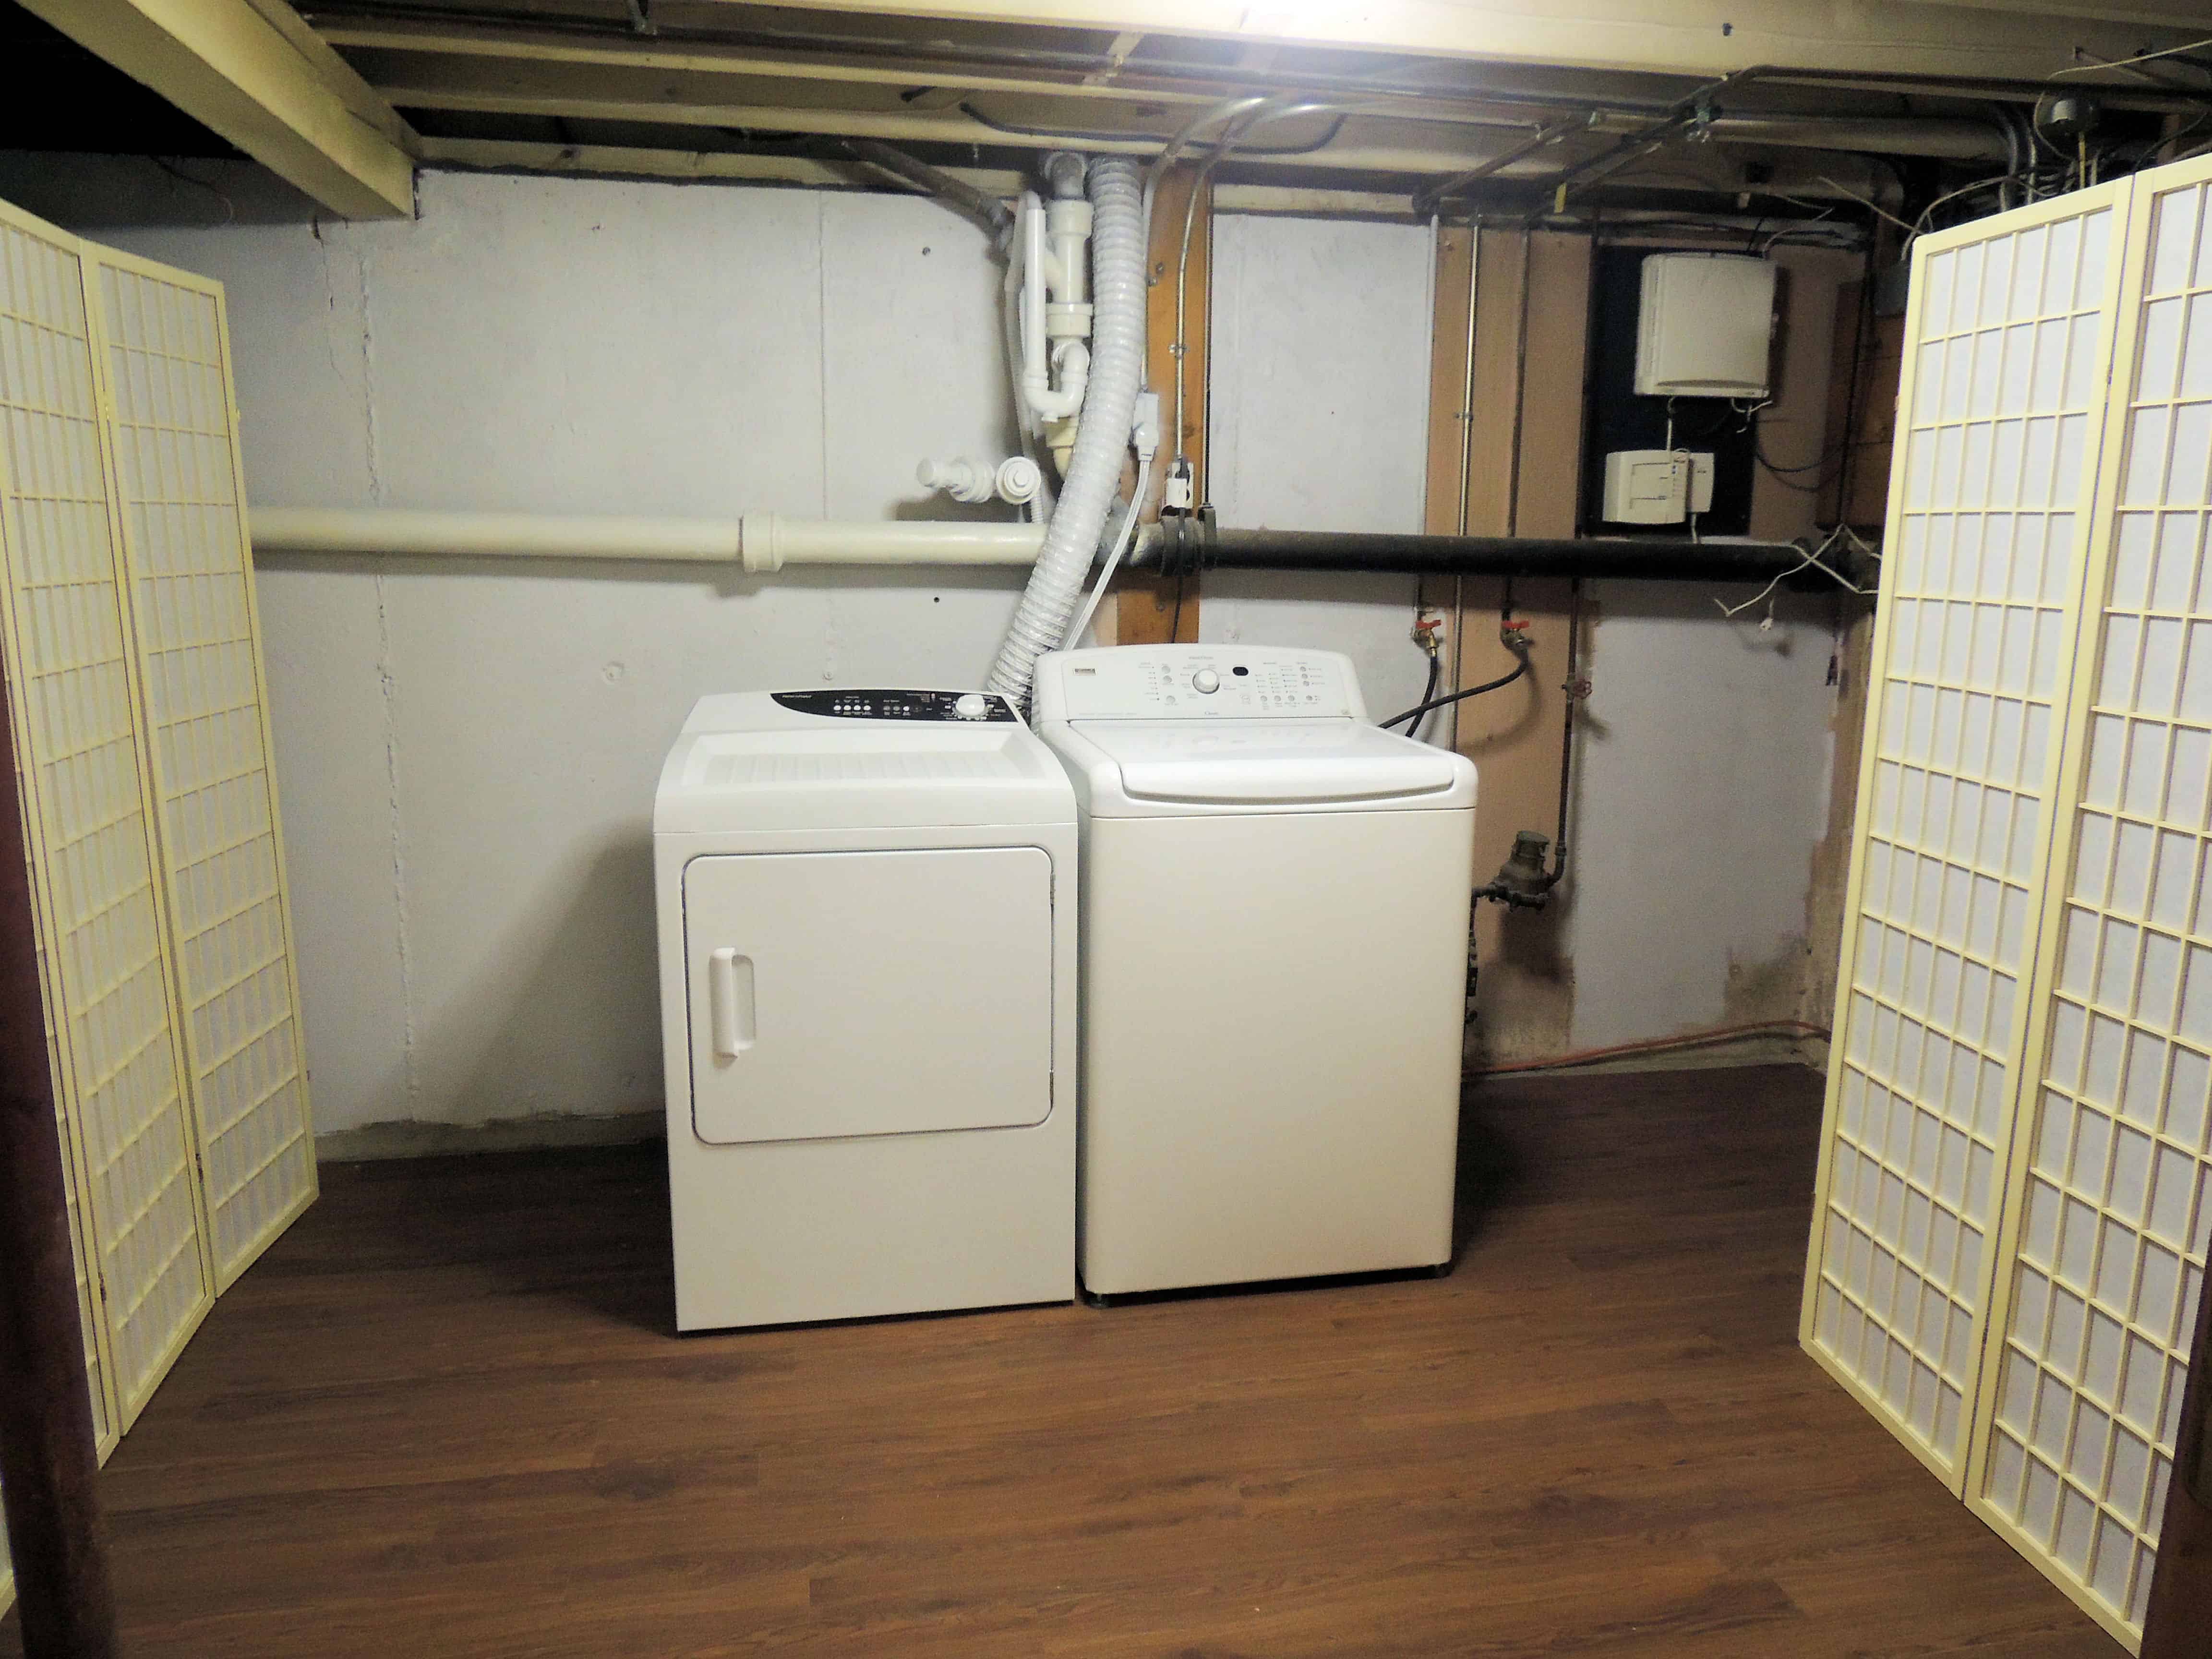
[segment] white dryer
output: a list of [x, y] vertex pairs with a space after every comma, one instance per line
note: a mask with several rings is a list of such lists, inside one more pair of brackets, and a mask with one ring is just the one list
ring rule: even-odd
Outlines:
[[696, 704], [664, 765], [655, 805], [654, 840], [678, 1327], [685, 1330], [1062, 1300], [1073, 1296], [1077, 836], [1073, 795], [1061, 768], [1001, 699], [982, 694], [906, 690], [814, 690], [708, 696]]
[[1079, 1212], [1080, 1278], [1093, 1295], [1422, 1267], [1449, 1262], [1475, 784], [1472, 763], [1369, 724], [1350, 661], [1337, 653], [1226, 646], [1142, 646], [1054, 653], [1041, 661], [1035, 702], [1039, 734], [1061, 757], [1077, 788], [1083, 833], [1083, 1121]]

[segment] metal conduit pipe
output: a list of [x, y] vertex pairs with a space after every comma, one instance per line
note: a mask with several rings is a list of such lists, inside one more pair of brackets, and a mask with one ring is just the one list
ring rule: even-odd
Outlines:
[[889, 145], [872, 139], [857, 138], [845, 140], [844, 148], [855, 158], [898, 179], [919, 191], [945, 201], [982, 223], [1002, 246], [1013, 232], [1013, 213], [1004, 203], [988, 192]]
[[[1945, 118], [1888, 118], [1746, 112], [1719, 112], [1700, 127], [1701, 135], [1711, 141], [1973, 161], [2002, 161], [2007, 155], [2006, 138], [1994, 123]], [[1637, 130], [1632, 118], [1599, 113], [1588, 123], [1592, 131], [1622, 135]]]

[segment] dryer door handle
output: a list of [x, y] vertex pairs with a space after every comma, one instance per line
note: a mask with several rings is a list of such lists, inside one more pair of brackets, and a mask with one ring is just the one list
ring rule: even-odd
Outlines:
[[729, 946], [714, 949], [708, 959], [708, 1000], [714, 1051], [719, 1059], [734, 1060], [756, 1042], [755, 973], [753, 961]]

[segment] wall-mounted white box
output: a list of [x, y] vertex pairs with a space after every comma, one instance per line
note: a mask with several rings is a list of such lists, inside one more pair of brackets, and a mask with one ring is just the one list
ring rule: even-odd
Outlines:
[[1606, 458], [1601, 516], [1609, 522], [1642, 524], [1674, 524], [1682, 522], [1688, 514], [1692, 481], [1692, 456], [1680, 450], [1612, 451]]
[[1635, 390], [1639, 395], [1759, 398], [1768, 395], [1770, 353], [1776, 289], [1776, 267], [1766, 259], [1749, 256], [1686, 252], [1650, 255], [1642, 265]]

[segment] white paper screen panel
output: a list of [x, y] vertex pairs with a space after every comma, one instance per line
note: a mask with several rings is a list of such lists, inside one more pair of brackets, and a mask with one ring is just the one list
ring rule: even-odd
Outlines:
[[1915, 285], [1873, 708], [1807, 1306], [1806, 1340], [1818, 1358], [1955, 1488], [1963, 1481], [1993, 1257], [1991, 1250], [2047, 857], [2063, 714], [2076, 647], [2082, 520], [2092, 494], [2108, 351], [2109, 283], [2119, 259], [2112, 192], [2100, 191], [1991, 235], [1954, 234], [1924, 258]]
[[129, 1423], [210, 1304], [213, 1287], [203, 1247], [185, 1097], [161, 952], [162, 927], [106, 486], [89, 333], [76, 252], [27, 222], [0, 215], [0, 550], [6, 556], [1, 621], [51, 1006], [68, 1011], [54, 1032], [59, 1088], [93, 1223], [118, 1428]]
[[2124, 1640], [2140, 1636], [2211, 1218], [2203, 1197], [2212, 1102], [2212, 891], [2205, 888], [2212, 811], [2212, 567], [2204, 558], [2206, 515], [2212, 498], [2212, 245], [2203, 184], [2143, 194], [2148, 248], [2128, 272], [2141, 310], [2121, 368], [2128, 388], [2097, 526], [2100, 599], [2068, 760], [2070, 823], [2063, 827], [2047, 994], [2037, 1015], [2040, 1075], [2008, 1240], [2018, 1261], [2002, 1292], [1974, 1498], [1978, 1508]]
[[95, 255], [124, 536], [174, 940], [174, 960], [197, 1107], [217, 1285], [227, 1287], [314, 1195], [316, 1184], [278, 830], [218, 290], [172, 270]]

